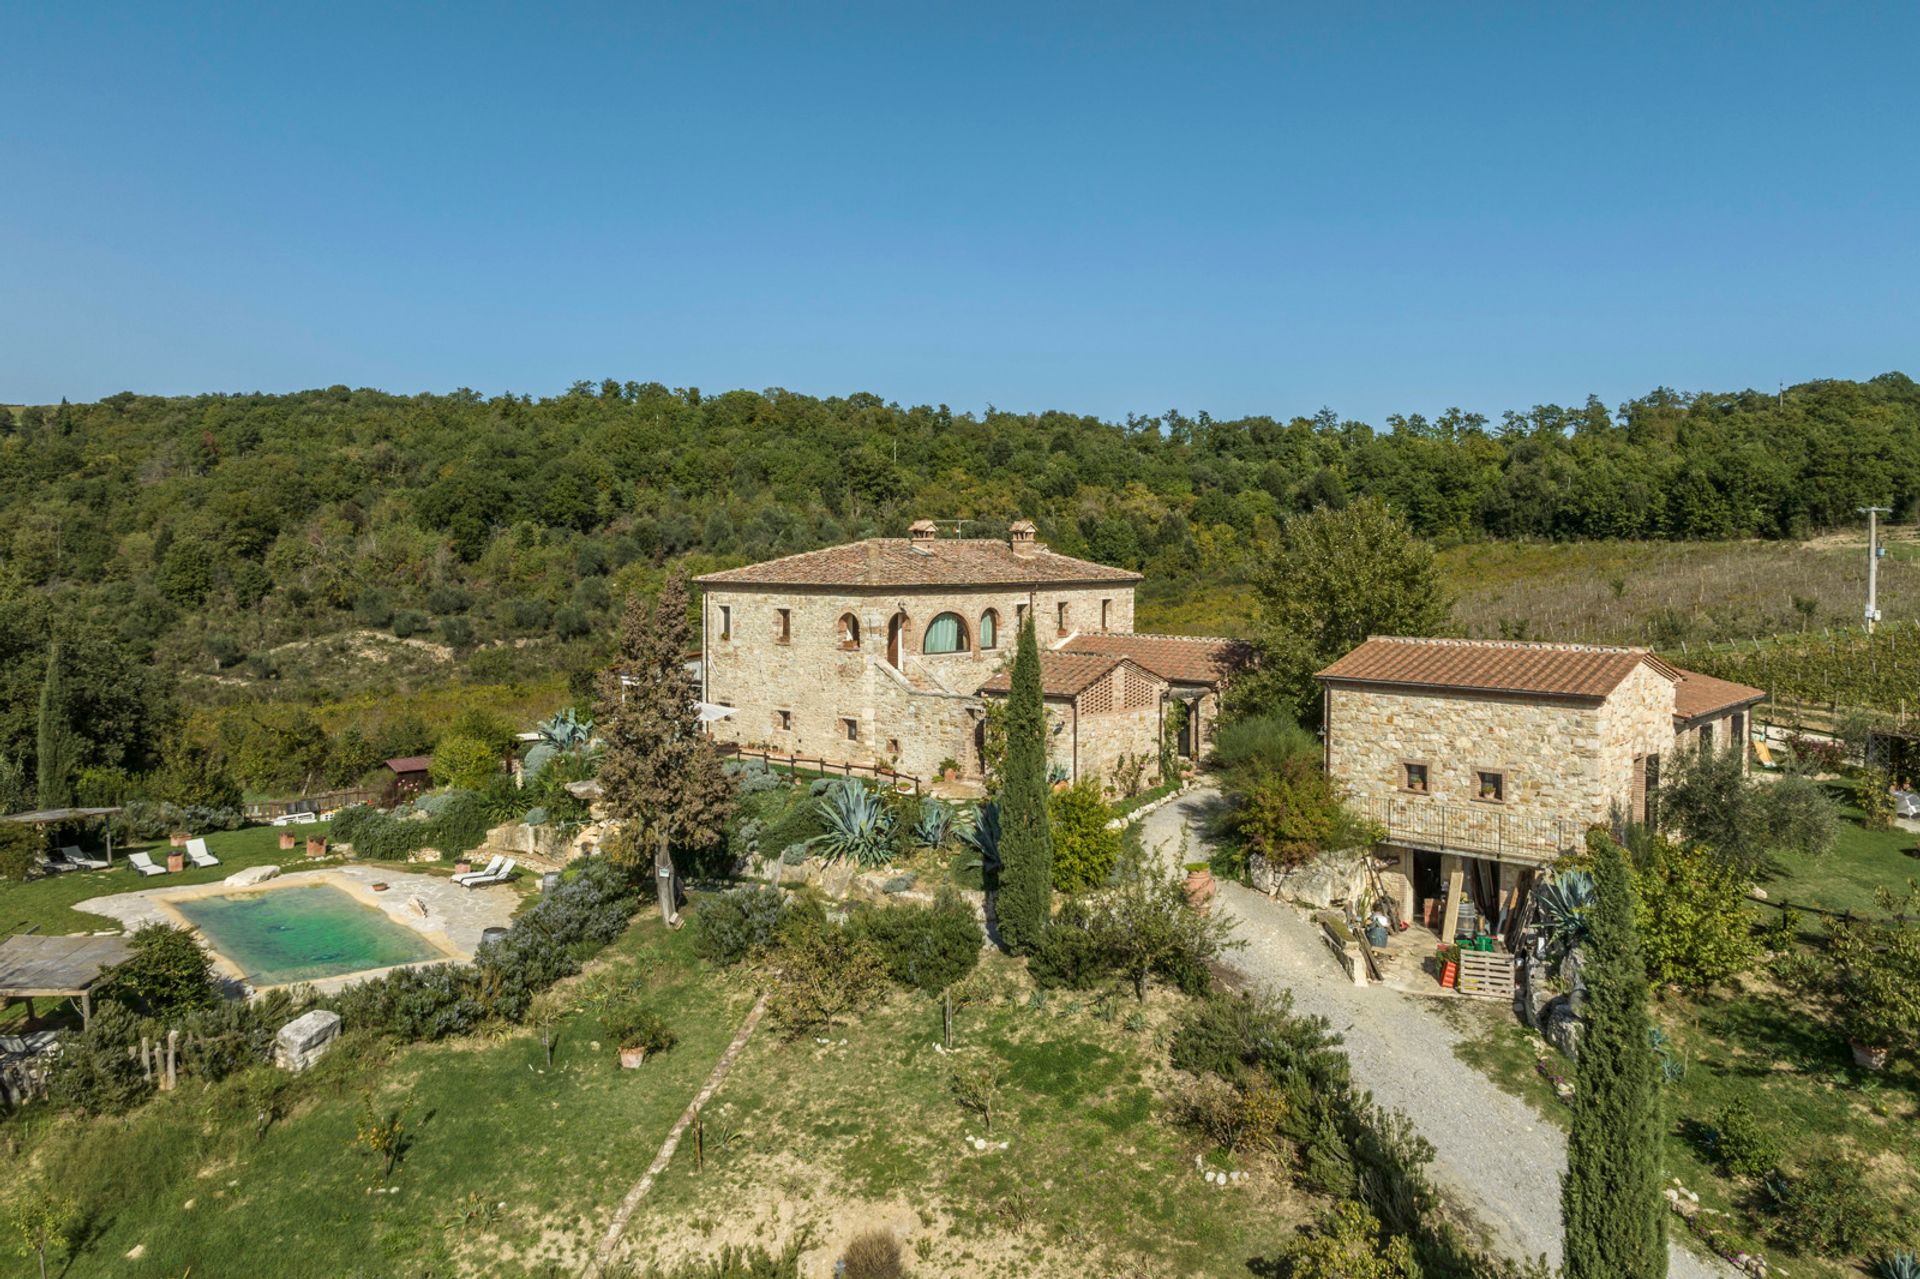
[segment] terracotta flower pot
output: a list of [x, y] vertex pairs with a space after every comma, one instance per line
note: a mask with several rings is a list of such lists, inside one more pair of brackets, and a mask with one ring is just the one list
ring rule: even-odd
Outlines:
[[170, 852], [167, 858], [167, 868], [170, 873], [179, 873], [185, 869], [185, 858], [183, 853], [177, 852]]
[[1185, 889], [1189, 903], [1197, 909], [1206, 910], [1216, 892], [1216, 881], [1210, 869], [1201, 868], [1189, 871], [1186, 878]]
[[453, 868], [453, 874], [458, 875], [464, 875], [472, 872], [472, 864], [470, 860], [462, 858], [456, 861]]
[[294, 848], [298, 842], [297, 836], [289, 832], [283, 832], [278, 836], [280, 850], [290, 850]]
[[643, 1047], [623, 1047], [618, 1050], [621, 1067], [625, 1069], [635, 1069], [643, 1065], [647, 1055], [647, 1049]]
[[327, 851], [327, 844], [325, 838], [311, 837], [306, 840], [306, 856], [310, 858], [316, 858], [324, 856]]
[[191, 837], [189, 833], [185, 832], [176, 832], [169, 835], [170, 842], [173, 847], [184, 847]]
[[1884, 1070], [1890, 1051], [1887, 1047], [1873, 1047], [1851, 1042], [1850, 1046], [1855, 1064], [1863, 1069], [1877, 1071]]

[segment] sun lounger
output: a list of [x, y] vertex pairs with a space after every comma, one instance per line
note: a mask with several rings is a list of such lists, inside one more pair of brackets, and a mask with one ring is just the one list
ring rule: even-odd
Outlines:
[[129, 863], [140, 875], [145, 876], [159, 875], [167, 873], [166, 868], [154, 863], [147, 853], [136, 852], [129, 855], [127, 859]]
[[195, 838], [188, 841], [185, 847], [186, 856], [196, 867], [213, 867], [221, 864], [220, 859], [209, 852], [203, 838]]
[[58, 856], [76, 868], [93, 869], [106, 868], [109, 864], [106, 860], [86, 855], [76, 844], [58, 848]]
[[503, 855], [495, 855], [483, 869], [453, 876], [454, 882], [463, 884], [467, 881], [492, 876], [500, 870], [504, 859]]
[[80, 869], [77, 865], [69, 863], [57, 855], [51, 855], [41, 854], [37, 863], [45, 874], [57, 874]]
[[514, 859], [508, 859], [499, 869], [491, 874], [466, 877], [460, 881], [463, 887], [470, 889], [505, 882], [511, 877], [517, 864]]
[[1763, 769], [1775, 769], [1777, 765], [1773, 758], [1767, 741], [1763, 738], [1753, 738], [1752, 743], [1755, 759]]

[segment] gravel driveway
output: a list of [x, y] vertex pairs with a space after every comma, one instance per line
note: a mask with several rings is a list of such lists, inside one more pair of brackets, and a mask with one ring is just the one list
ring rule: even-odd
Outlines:
[[[1355, 1080], [1385, 1106], [1408, 1114], [1437, 1151], [1431, 1170], [1435, 1183], [1453, 1199], [1476, 1213], [1502, 1249], [1516, 1257], [1546, 1255], [1555, 1266], [1561, 1258], [1559, 1184], [1565, 1165], [1565, 1137], [1561, 1130], [1456, 1058], [1454, 1049], [1462, 1034], [1443, 1019], [1432, 1001], [1378, 987], [1354, 988], [1304, 911], [1234, 884], [1222, 884], [1215, 907], [1232, 920], [1247, 948], [1229, 953], [1227, 962], [1253, 985], [1292, 992], [1296, 1011], [1324, 1016], [1343, 1039]], [[1181, 828], [1201, 818], [1218, 797], [1210, 788], [1198, 788], [1145, 819], [1145, 847], [1177, 849]], [[1670, 1244], [1671, 1279], [1721, 1279], [1735, 1272]], [[1194, 828], [1190, 839], [1195, 859], [1203, 854], [1202, 832]]]

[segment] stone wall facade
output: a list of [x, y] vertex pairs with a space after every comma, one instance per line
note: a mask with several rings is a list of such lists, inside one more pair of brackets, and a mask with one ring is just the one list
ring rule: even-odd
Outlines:
[[1137, 667], [1124, 664], [1107, 677], [1109, 687], [1103, 691], [1097, 685], [1072, 699], [1050, 698], [1046, 701], [1048, 764], [1072, 781], [1092, 780], [1112, 789], [1116, 772], [1124, 757], [1143, 758], [1142, 788], [1159, 782], [1158, 744], [1165, 713], [1168, 684]]
[[[709, 585], [702, 596], [704, 700], [733, 707], [734, 714], [713, 724], [714, 738], [750, 748], [840, 762], [888, 765], [923, 778], [936, 777], [940, 763], [951, 757], [969, 776], [980, 773], [975, 727], [984, 709], [974, 690], [1013, 658], [1021, 616], [1032, 607], [1041, 644], [1049, 647], [1077, 631], [1133, 631], [1133, 588], [1127, 583], [1082, 586], [847, 589]], [[926, 628], [942, 613], [954, 613], [962, 622], [966, 647], [957, 653], [925, 653]], [[982, 617], [994, 614], [994, 644], [983, 647]], [[1067, 631], [1059, 630], [1063, 607]]]
[[[1603, 818], [1612, 796], [1598, 704], [1452, 692], [1441, 695], [1371, 687], [1330, 686], [1326, 705], [1328, 773], [1347, 795], [1363, 804], [1423, 800], [1466, 807], [1481, 805], [1477, 775], [1484, 770], [1504, 775], [1504, 798], [1487, 809], [1541, 818]], [[1404, 765], [1425, 764], [1428, 787], [1423, 795], [1405, 787]]]

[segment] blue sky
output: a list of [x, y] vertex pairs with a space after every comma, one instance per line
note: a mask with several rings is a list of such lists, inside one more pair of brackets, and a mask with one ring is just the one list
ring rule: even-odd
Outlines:
[[1900, 369], [1920, 377], [1919, 7], [1855, 5], [778, 5], [127, 6], [0, 4], [0, 401], [347, 385], [552, 393], [581, 378], [879, 395], [904, 402], [1088, 411], [1383, 415], [1629, 398], [1658, 385], [1721, 390]]

